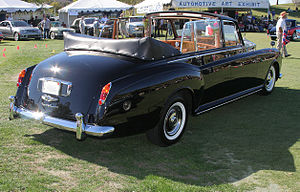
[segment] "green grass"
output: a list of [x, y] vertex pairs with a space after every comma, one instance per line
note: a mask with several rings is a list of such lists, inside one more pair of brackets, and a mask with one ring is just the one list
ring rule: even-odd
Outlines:
[[[17, 74], [24, 68], [35, 64], [63, 50], [63, 41], [58, 40], [50, 41], [5, 41], [0, 44], [1, 57], [0, 62], [0, 191], [152, 191], [263, 191], [296, 191], [300, 189], [300, 133], [299, 129], [300, 99], [300, 68], [299, 55], [300, 42], [291, 42], [288, 46], [288, 51], [292, 56], [284, 59], [282, 71], [284, 77], [277, 82], [275, 91], [269, 96], [254, 95], [190, 119], [185, 135], [179, 143], [173, 146], [165, 148], [160, 148], [149, 143], [144, 134], [140, 134], [117, 138], [99, 139], [90, 137], [81, 143], [77, 141], [74, 134], [56, 129], [37, 123], [19, 119], [8, 122], [8, 95], [15, 95]], [[257, 43], [257, 49], [269, 47], [270, 41], [264, 33], [249, 33], [245, 37]], [[16, 50], [19, 44], [20, 50]]]

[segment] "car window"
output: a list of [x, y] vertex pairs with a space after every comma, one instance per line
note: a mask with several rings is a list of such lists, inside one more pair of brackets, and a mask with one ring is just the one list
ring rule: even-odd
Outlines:
[[79, 24], [80, 20], [76, 20], [75, 24], [73, 25], [78, 26], [79, 26]]
[[61, 27], [63, 25], [59, 22], [51, 22], [51, 27]]
[[181, 45], [181, 50], [183, 53], [188, 52], [198, 51], [210, 49], [218, 48], [221, 46], [220, 39], [220, 31], [219, 27], [220, 25], [220, 21], [215, 19], [209, 18], [202, 18], [204, 19], [189, 22], [185, 23], [184, 27], [183, 28]]
[[0, 22], [0, 26], [5, 27], [7, 26], [7, 22], [2, 22], [1, 24]]
[[224, 36], [225, 46], [234, 46], [241, 45], [241, 43], [237, 32], [236, 27], [234, 23], [230, 21], [223, 21], [223, 32]]
[[142, 22], [143, 21], [143, 17], [133, 17], [129, 19], [131, 23], [132, 22]]
[[87, 18], [89, 19], [84, 19], [85, 24], [94, 24], [92, 23], [96, 20], [93, 18]]
[[12, 26], [17, 27], [27, 27], [30, 25], [24, 21], [13, 21], [11, 22]]

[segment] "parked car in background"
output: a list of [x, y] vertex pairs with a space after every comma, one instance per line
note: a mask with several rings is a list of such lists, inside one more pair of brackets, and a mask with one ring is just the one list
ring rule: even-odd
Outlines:
[[2, 32], [5, 39], [8, 38], [12, 38], [16, 41], [23, 39], [30, 39], [28, 38], [40, 39], [42, 38], [42, 34], [40, 30], [31, 26], [27, 23], [24, 21], [18, 20], [8, 21], [10, 20], [5, 20], [0, 23], [0, 32]]
[[123, 22], [125, 22], [125, 30], [126, 28], [125, 35], [128, 37], [140, 37], [144, 36], [144, 16], [131, 16], [127, 18], [122, 18]]
[[108, 38], [112, 38], [113, 32], [114, 22], [117, 20], [115, 19], [108, 19], [105, 23], [101, 23], [100, 26], [99, 31], [100, 29], [100, 35], [98, 36]]
[[52, 39], [59, 38], [63, 38], [63, 32], [74, 32], [75, 34], [75, 29], [69, 28], [65, 28], [67, 27], [62, 26], [62, 23], [58, 21], [53, 21], [51, 22], [50, 37]]
[[[245, 43], [235, 20], [229, 17], [210, 13], [179, 11], [154, 12], [146, 15], [147, 30], [144, 38], [118, 39], [95, 38], [73, 33], [65, 33], [65, 51], [54, 56], [36, 65], [24, 69], [19, 75], [16, 95], [10, 97], [10, 119], [22, 117], [40, 121], [45, 124], [62, 129], [75, 132], [77, 139], [82, 140], [86, 135], [99, 136], [108, 135], [123, 130], [140, 129], [147, 130], [147, 138], [156, 145], [167, 146], [176, 143], [182, 136], [186, 127], [189, 115], [198, 115], [215, 108], [244, 97], [259, 92], [266, 95], [271, 93], [274, 89], [275, 83], [281, 76], [282, 57], [278, 50], [271, 48], [256, 50], [254, 44], [249, 41]], [[163, 19], [169, 26], [163, 30], [164, 37], [156, 36], [151, 27], [154, 20]]]
[[[86, 34], [91, 35], [93, 35], [93, 24], [96, 18], [90, 17], [92, 18], [84, 18], [84, 20], [85, 30]], [[80, 33], [79, 25], [81, 18], [76, 18], [78, 19], [75, 19], [70, 27], [74, 29], [75, 29], [76, 33]]]
[[[287, 31], [287, 36], [289, 40], [294, 40], [298, 39], [297, 30], [300, 30], [300, 26], [298, 24], [297, 26], [297, 21], [293, 19], [286, 19], [286, 23], [288, 32]], [[277, 39], [276, 32], [276, 26], [273, 27], [273, 28], [267, 31], [267, 33], [270, 37], [272, 40], [276, 40]]]
[[0, 43], [3, 39], [3, 35], [1, 31], [0, 34]]

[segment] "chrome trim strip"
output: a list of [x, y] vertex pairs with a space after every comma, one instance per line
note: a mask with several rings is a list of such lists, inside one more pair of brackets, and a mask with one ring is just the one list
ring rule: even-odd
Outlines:
[[111, 133], [114, 132], [115, 128], [111, 126], [102, 126], [85, 124], [84, 121], [83, 116], [81, 113], [77, 113], [75, 116], [77, 120], [76, 122], [57, 118], [46, 115], [40, 112], [35, 112], [22, 108], [15, 106], [15, 97], [10, 95], [9, 100], [11, 101], [10, 106], [10, 113], [9, 118], [10, 120], [14, 119], [18, 117], [36, 120], [46, 125], [52, 126], [55, 127], [59, 129], [71, 131], [76, 133], [76, 139], [81, 140], [85, 139], [84, 134], [100, 137]]
[[178, 59], [166, 62], [169, 63], [171, 63], [183, 60], [189, 60], [187, 59], [197, 58], [210, 55], [215, 54], [217, 54], [225, 52], [239, 50], [244, 49], [244, 47], [240, 47], [238, 48], [231, 49], [229, 50], [225, 50], [213, 52], [201, 54], [188, 57]]
[[[261, 91], [263, 86], [259, 86], [257, 87], [258, 89], [256, 90], [251, 92], [240, 96], [233, 99], [227, 101], [218, 105], [212, 107], [199, 112], [196, 112], [196, 115], [199, 115], [206, 112], [216, 108], [220, 107], [224, 105], [235, 101], [251, 95], [260, 91]], [[212, 101], [215, 102], [217, 101]], [[228, 97], [230, 97], [229, 95]], [[224, 99], [223, 97], [222, 99]]]

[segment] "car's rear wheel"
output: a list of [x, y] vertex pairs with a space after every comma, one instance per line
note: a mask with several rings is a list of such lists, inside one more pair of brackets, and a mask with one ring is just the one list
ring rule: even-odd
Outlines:
[[147, 136], [150, 141], [155, 144], [161, 146], [168, 146], [176, 143], [182, 136], [185, 129], [188, 117], [189, 110], [188, 109], [188, 105], [184, 98], [181, 94], [177, 94], [175, 95], [169, 99], [163, 110], [161, 114], [160, 120], [157, 126], [147, 132]]
[[274, 90], [276, 79], [276, 67], [275, 69], [274, 65], [270, 65], [272, 66], [270, 67], [264, 84], [262, 91], [262, 94], [265, 95], [269, 94]]
[[50, 39], [55, 39], [55, 35], [54, 32], [51, 32], [50, 35]]
[[17, 33], [14, 33], [14, 39], [15, 41], [19, 41], [20, 40], [20, 36], [19, 33], [15, 32]]

